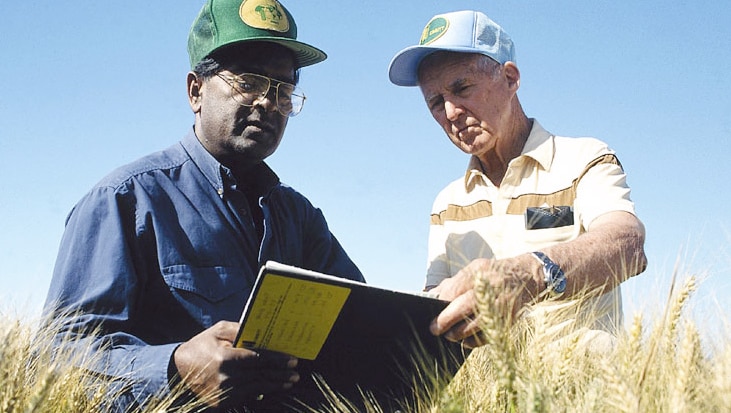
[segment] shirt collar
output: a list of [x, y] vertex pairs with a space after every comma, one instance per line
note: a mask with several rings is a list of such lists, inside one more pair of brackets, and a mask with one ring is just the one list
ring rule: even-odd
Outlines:
[[550, 170], [554, 158], [555, 148], [555, 143], [552, 138], [553, 136], [541, 126], [537, 120], [533, 119], [533, 125], [531, 131], [522, 151], [522, 155], [532, 158], [541, 165], [544, 170]]
[[[554, 143], [552, 139], [552, 135], [541, 126], [537, 120], [531, 119], [533, 121], [531, 130], [520, 156], [530, 157], [540, 164], [542, 168], [546, 170], [550, 169], [553, 160], [554, 150]], [[478, 184], [480, 180], [484, 183], [488, 181], [487, 177], [483, 174], [481, 162], [476, 156], [471, 156], [465, 176], [464, 181], [465, 188], [468, 192]]]
[[[182, 139], [181, 144], [188, 154], [193, 162], [199, 169], [220, 196], [222, 196], [225, 190], [234, 186], [236, 182], [229, 168], [223, 165], [205, 149], [195, 134], [192, 127], [188, 134]], [[250, 179], [248, 183], [241, 183], [245, 186], [254, 184], [258, 193], [266, 193], [280, 182], [278, 176], [270, 169], [266, 163], [262, 162], [251, 168], [251, 176], [257, 177], [254, 179]]]

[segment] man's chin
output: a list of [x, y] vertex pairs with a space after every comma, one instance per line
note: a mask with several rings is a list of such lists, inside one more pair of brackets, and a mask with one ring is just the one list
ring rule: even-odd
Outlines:
[[256, 159], [260, 161], [264, 160], [275, 152], [277, 148], [277, 145], [269, 142], [265, 143], [253, 141], [247, 141], [247, 144], [236, 147], [236, 152], [241, 156], [248, 159]]
[[472, 155], [477, 154], [475, 153], [479, 151], [479, 148], [471, 142], [469, 143], [463, 142], [459, 142], [456, 146], [461, 150], [466, 153]]

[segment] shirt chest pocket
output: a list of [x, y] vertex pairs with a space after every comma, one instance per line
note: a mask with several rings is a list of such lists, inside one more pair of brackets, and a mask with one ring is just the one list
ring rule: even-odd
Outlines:
[[534, 229], [523, 231], [524, 241], [529, 250], [534, 250], [558, 243], [569, 241], [575, 238], [579, 235], [579, 225], [574, 224], [555, 228]]
[[238, 321], [244, 305], [250, 293], [251, 284], [247, 275], [241, 268], [220, 266], [210, 267], [197, 267], [186, 265], [175, 265], [163, 268], [162, 275], [172, 294], [184, 309], [206, 329], [220, 320]]
[[531, 249], [538, 249], [553, 244], [570, 240], [578, 236], [579, 226], [575, 224], [574, 215], [574, 209], [570, 206], [553, 206], [551, 207], [529, 207], [525, 210], [524, 217], [525, 226], [524, 235], [524, 242]]

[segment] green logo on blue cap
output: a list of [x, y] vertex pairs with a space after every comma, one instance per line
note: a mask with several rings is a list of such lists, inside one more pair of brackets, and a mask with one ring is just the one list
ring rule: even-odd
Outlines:
[[440, 37], [447, 31], [449, 24], [448, 20], [442, 17], [435, 17], [427, 24], [423, 31], [421, 36], [420, 45], [427, 45], [435, 41]]

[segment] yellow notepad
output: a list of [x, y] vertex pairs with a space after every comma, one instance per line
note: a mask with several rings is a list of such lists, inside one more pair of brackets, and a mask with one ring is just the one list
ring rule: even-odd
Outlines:
[[256, 299], [252, 302], [238, 340], [235, 346], [240, 347], [266, 349], [287, 353], [299, 358], [313, 360], [317, 357], [350, 293], [350, 288], [273, 274], [265, 274], [255, 294]]

